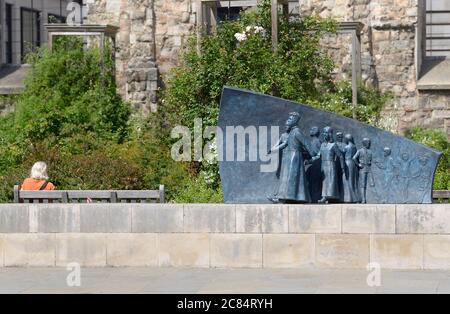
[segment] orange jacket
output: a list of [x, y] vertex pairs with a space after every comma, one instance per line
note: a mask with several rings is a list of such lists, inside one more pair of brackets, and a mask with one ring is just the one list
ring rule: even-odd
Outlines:
[[[21, 190], [34, 191], [39, 191], [45, 182], [45, 180], [39, 180], [30, 178], [26, 178], [28, 179], [25, 179], [22, 185]], [[48, 183], [44, 190], [54, 190], [55, 188], [55, 186], [50, 182], [48, 182]]]

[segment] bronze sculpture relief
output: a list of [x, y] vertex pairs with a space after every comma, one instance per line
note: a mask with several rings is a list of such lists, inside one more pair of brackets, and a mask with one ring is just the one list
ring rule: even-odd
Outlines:
[[[225, 131], [228, 127], [257, 128], [277, 128], [277, 132], [270, 136], [266, 133], [261, 136], [266, 139], [262, 142], [235, 141], [233, 133], [224, 132], [222, 142], [231, 144], [223, 147], [222, 156], [232, 156], [240, 149], [244, 150], [245, 160], [218, 160], [224, 195], [226, 203], [314, 203], [342, 202], [351, 203], [407, 203], [411, 204], [432, 202], [432, 185], [437, 165], [442, 154], [437, 151], [396, 135], [342, 116], [283, 99], [235, 88], [225, 87], [222, 96], [219, 120], [219, 128]], [[252, 157], [256, 150], [261, 155], [256, 160]], [[261, 167], [270, 165], [270, 171], [261, 171]], [[280, 137], [278, 130], [286, 127], [286, 131]], [[334, 139], [332, 129], [338, 130]], [[273, 146], [270, 154], [266, 154], [268, 149]], [[324, 130], [321, 138], [320, 129]], [[288, 124], [285, 117], [289, 117]]]
[[291, 113], [286, 123], [287, 136], [282, 137], [279, 144], [271, 149], [270, 153], [278, 151], [282, 149], [280, 169], [279, 181], [277, 195], [272, 198], [268, 198], [273, 202], [289, 202], [308, 203], [311, 201], [305, 170], [304, 155], [309, 155], [310, 154], [305, 137], [298, 126], [301, 116], [296, 112]]
[[355, 144], [353, 136], [351, 134], [347, 134], [344, 141], [346, 145], [344, 150], [345, 164], [344, 175], [345, 179], [344, 186], [344, 202], [349, 203], [357, 203], [362, 202], [359, 189], [359, 170], [357, 164], [353, 158], [357, 153], [357, 148]]

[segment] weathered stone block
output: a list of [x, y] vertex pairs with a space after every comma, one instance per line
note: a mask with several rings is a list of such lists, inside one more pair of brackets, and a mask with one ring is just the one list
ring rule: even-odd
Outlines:
[[373, 205], [351, 204], [343, 205], [342, 222], [343, 233], [370, 234], [391, 234], [395, 233], [395, 222], [396, 218], [395, 205]]
[[56, 234], [56, 266], [61, 267], [65, 267], [70, 263], [78, 263], [82, 266], [97, 267], [101, 267], [106, 266], [106, 234]]
[[158, 267], [158, 234], [107, 234], [107, 265], [117, 267]]
[[342, 205], [328, 205], [324, 206], [310, 205], [293, 205], [289, 207], [289, 233], [341, 233], [341, 213]]
[[50, 267], [55, 266], [55, 234], [5, 234], [3, 238], [4, 244], [3, 243], [4, 266], [9, 267], [31, 266], [42, 267]]
[[369, 262], [369, 235], [326, 235], [318, 234], [316, 237], [316, 266], [327, 268], [365, 268]]
[[450, 234], [450, 204], [432, 204], [430, 205], [422, 204], [416, 205], [397, 205], [397, 233], [402, 234]]
[[141, 205], [134, 205], [132, 208], [132, 233], [170, 233], [183, 232], [183, 205], [171, 204], [143, 204]]
[[105, 3], [106, 8], [106, 12], [112, 14], [116, 15], [120, 12], [120, 8], [121, 2], [120, 0], [110, 0]]
[[311, 234], [304, 235], [298, 234], [263, 234], [263, 266], [266, 268], [301, 268], [314, 266], [315, 256], [315, 235]]
[[80, 207], [77, 205], [67, 205], [57, 204], [53, 205], [50, 204], [46, 205], [30, 205], [30, 232], [49, 233], [73, 233], [80, 232]]
[[424, 235], [424, 269], [439, 269], [446, 270], [450, 269], [450, 235]]
[[28, 208], [26, 205], [7, 204], [3, 205], [0, 205], [0, 233], [24, 233], [29, 231], [29, 221]]
[[376, 263], [380, 264], [382, 268], [393, 269], [422, 269], [423, 265], [423, 235], [371, 235], [371, 263]]
[[81, 218], [80, 229], [82, 233], [127, 233], [131, 232], [131, 206], [124, 204], [90, 204], [88, 205], [81, 205], [80, 209], [81, 213]]
[[244, 267], [255, 268], [262, 267], [262, 235], [258, 234], [211, 234], [211, 267], [236, 268]]
[[159, 265], [163, 267], [209, 267], [210, 263], [209, 240], [209, 234], [158, 234], [159, 242], [158, 240], [159, 254]]
[[231, 233], [236, 232], [236, 214], [234, 205], [201, 204], [197, 205], [185, 205], [184, 212], [184, 232], [201, 233]]
[[288, 233], [288, 206], [266, 205], [236, 205], [236, 231], [240, 233]]
[[153, 69], [149, 69], [147, 80], [150, 81], [157, 81], [158, 79], [158, 69], [156, 68], [151, 68]]

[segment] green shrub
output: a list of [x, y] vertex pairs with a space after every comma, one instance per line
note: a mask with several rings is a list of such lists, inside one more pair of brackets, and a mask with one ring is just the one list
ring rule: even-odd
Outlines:
[[184, 185], [177, 189], [177, 192], [173, 196], [173, 201], [177, 203], [223, 203], [224, 201], [222, 190], [213, 188], [208, 184], [206, 179], [201, 176], [197, 177], [190, 177], [184, 184]]
[[[171, 144], [170, 129], [179, 124], [191, 127], [195, 118], [202, 118], [204, 125], [217, 125], [220, 96], [224, 85], [231, 85], [310, 104], [351, 117], [351, 89], [348, 83], [334, 84], [330, 75], [334, 67], [330, 58], [319, 50], [319, 42], [324, 33], [335, 32], [336, 24], [332, 20], [309, 17], [290, 22], [280, 15], [279, 48], [275, 54], [272, 50], [271, 39], [270, 1], [264, 0], [257, 10], [244, 13], [240, 20], [221, 23], [216, 33], [204, 36], [200, 45], [201, 54], [197, 54], [196, 40], [191, 39], [181, 59], [181, 66], [175, 69], [168, 79], [168, 88], [161, 93], [161, 111], [147, 120], [131, 115], [130, 106], [122, 101], [116, 91], [110, 50], [106, 53], [104, 73], [99, 65], [101, 57], [98, 49], [94, 47], [86, 49], [80, 39], [63, 38], [56, 43], [54, 52], [43, 48], [29, 55], [28, 61], [32, 66], [31, 74], [26, 82], [26, 90], [17, 100], [16, 112], [0, 119], [0, 201], [11, 201], [12, 186], [23, 181], [35, 161], [42, 160], [49, 164], [49, 175], [59, 189], [157, 189], [159, 184], [166, 184], [167, 200], [177, 202], [224, 202], [218, 175], [218, 165], [199, 162], [185, 163], [173, 161], [170, 154]], [[358, 120], [371, 123], [377, 120], [384, 99], [376, 90], [363, 88], [359, 95]], [[247, 40], [238, 42], [234, 34], [246, 31], [250, 33]]]
[[[60, 189], [83, 189], [87, 190], [98, 189], [110, 189], [114, 188], [127, 189], [141, 189], [143, 173], [139, 165], [134, 163], [129, 159], [122, 158], [119, 154], [111, 154], [101, 149], [93, 150], [82, 153], [70, 153], [64, 148], [53, 144], [48, 141], [44, 141], [37, 144], [28, 152], [26, 157], [16, 168], [12, 169], [2, 178], [2, 182], [0, 186], [2, 201], [8, 201], [8, 196], [11, 192], [11, 186], [20, 183], [24, 178], [28, 177], [32, 165], [38, 160], [45, 161], [49, 167], [49, 174], [53, 183]], [[110, 145], [113, 143], [104, 143]]]
[[[51, 136], [56, 136], [61, 138], [84, 132], [93, 133], [98, 137], [121, 141], [127, 136], [127, 123], [130, 113], [130, 106], [124, 103], [117, 94], [114, 81], [109, 74], [113, 72], [111, 58], [106, 58], [104, 69], [99, 65], [101, 57], [98, 49], [84, 49], [82, 40], [76, 37], [61, 38], [55, 45], [55, 52], [51, 52], [46, 48], [41, 48], [37, 52], [28, 55], [28, 61], [32, 66], [31, 74], [27, 78], [25, 83], [26, 87], [25, 91], [19, 98], [16, 106], [15, 117], [16, 132], [21, 139], [31, 141], [41, 140]], [[109, 56], [110, 52], [104, 55]]]
[[[170, 122], [191, 127], [195, 118], [202, 118], [205, 124], [215, 125], [217, 121], [221, 93], [224, 85], [234, 86], [302, 102], [306, 102], [311, 99], [318, 99], [324, 90], [331, 87], [331, 72], [334, 66], [332, 61], [325, 53], [319, 53], [319, 41], [325, 32], [335, 32], [336, 24], [331, 20], [323, 20], [309, 17], [296, 21], [289, 21], [280, 16], [279, 45], [277, 53], [272, 51], [271, 33], [270, 1], [263, 1], [258, 7], [257, 11], [244, 12], [240, 20], [222, 22], [215, 33], [203, 35], [200, 45], [201, 54], [197, 54], [197, 45], [195, 37], [191, 39], [181, 58], [182, 65], [174, 70], [168, 78], [168, 87], [162, 94], [164, 110], [173, 113], [167, 117]], [[246, 40], [240, 42], [236, 39], [235, 34], [247, 31], [248, 36]], [[263, 27], [264, 31], [254, 30], [256, 26]]]
[[[358, 90], [358, 104], [355, 110], [357, 120], [374, 126], [378, 126], [381, 116], [381, 111], [388, 100], [391, 100], [392, 95], [388, 93], [382, 93], [374, 87], [362, 85], [359, 85]], [[333, 112], [349, 118], [353, 118], [352, 86], [351, 82], [342, 81], [333, 86], [329, 91], [322, 96], [322, 98], [308, 103], [310, 105], [326, 111]]]
[[407, 131], [406, 136], [414, 141], [418, 142], [442, 152], [443, 154], [439, 163], [434, 183], [434, 190], [450, 190], [450, 142], [446, 134], [438, 130], [422, 128], [412, 128]]
[[12, 109], [14, 108], [17, 101], [17, 95], [0, 95], [0, 111], [4, 113], [8, 113]]
[[[201, 118], [205, 125], [217, 125], [221, 93], [224, 85], [232, 86], [251, 90], [303, 103], [349, 117], [353, 117], [352, 104], [352, 91], [351, 84], [347, 82], [333, 83], [332, 74], [335, 65], [328, 55], [320, 49], [320, 40], [326, 33], [335, 34], [336, 24], [334, 20], [315, 17], [303, 17], [297, 20], [287, 19], [281, 13], [279, 20], [279, 44], [277, 52], [273, 52], [271, 37], [271, 1], [265, 0], [258, 5], [257, 10], [244, 12], [238, 21], [226, 21], [218, 25], [216, 33], [204, 34], [198, 48], [196, 38], [192, 38], [181, 56], [181, 66], [175, 69], [169, 74], [167, 88], [161, 92], [163, 118], [170, 126], [181, 125], [192, 127], [195, 118]], [[389, 97], [370, 87], [361, 86], [358, 97], [357, 118], [363, 122], [373, 124], [378, 122], [381, 110]], [[201, 163], [197, 170], [212, 188], [219, 187], [218, 164]]]
[[6, 202], [11, 200], [12, 185], [21, 183], [27, 177], [34, 162], [42, 160], [48, 163], [52, 181], [61, 189], [137, 189], [144, 188], [144, 166], [136, 162], [131, 151], [124, 153], [124, 148], [132, 141], [129, 128], [130, 106], [122, 101], [116, 91], [113, 74], [112, 60], [108, 48], [104, 58], [105, 64], [103, 69], [99, 66], [101, 58], [98, 48], [84, 48], [82, 40], [73, 37], [59, 39], [52, 53], [45, 47], [27, 56], [32, 69], [26, 80], [26, 89], [16, 100], [16, 108], [14, 112], [0, 119], [0, 201]]

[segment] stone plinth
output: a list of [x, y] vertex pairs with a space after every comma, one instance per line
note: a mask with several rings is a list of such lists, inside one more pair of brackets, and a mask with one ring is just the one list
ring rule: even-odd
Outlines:
[[450, 269], [450, 225], [449, 220], [450, 204], [420, 205], [354, 205], [344, 204], [323, 206], [297, 205], [147, 204], [5, 204], [0, 206], [0, 267], [65, 267], [68, 263], [77, 262], [84, 266], [109, 267], [141, 267], [261, 268], [344, 268], [365, 269], [368, 263], [378, 263], [385, 269]]

